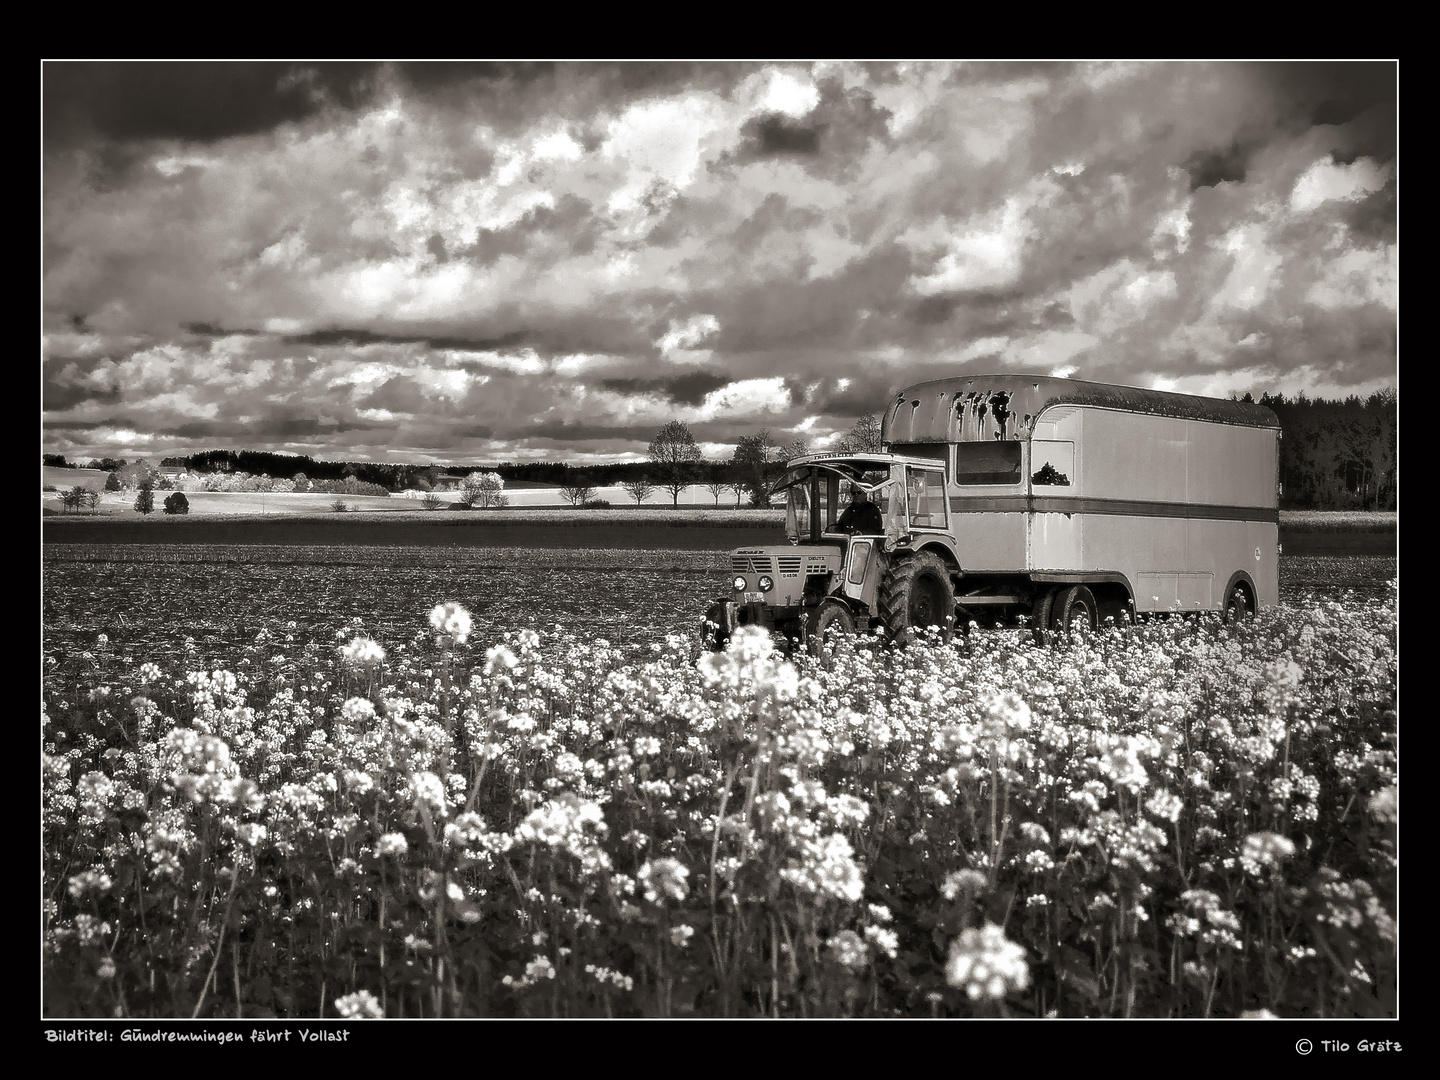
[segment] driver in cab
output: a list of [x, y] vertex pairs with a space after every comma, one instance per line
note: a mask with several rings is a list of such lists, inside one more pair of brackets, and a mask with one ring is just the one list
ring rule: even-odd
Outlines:
[[884, 533], [884, 517], [879, 507], [869, 500], [868, 494], [863, 489], [855, 488], [852, 493], [851, 503], [837, 521], [835, 527], [837, 531], [853, 534], [876, 535]]

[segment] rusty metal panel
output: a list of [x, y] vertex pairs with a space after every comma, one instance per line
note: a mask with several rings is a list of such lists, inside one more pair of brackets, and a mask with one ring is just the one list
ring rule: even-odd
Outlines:
[[1246, 427], [1279, 429], [1278, 418], [1267, 408], [1254, 404], [1138, 388], [1042, 376], [1012, 375], [978, 375], [936, 380], [908, 387], [892, 400], [882, 419], [882, 439], [885, 443], [963, 441], [996, 438], [1028, 438], [1037, 418], [1048, 408], [1060, 405], [1081, 405]]

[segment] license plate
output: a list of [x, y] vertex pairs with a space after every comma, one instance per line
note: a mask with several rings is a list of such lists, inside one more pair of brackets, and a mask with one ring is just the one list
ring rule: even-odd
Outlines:
[[743, 597], [743, 602], [748, 603], [757, 602], [761, 602], [763, 598], [763, 593], [757, 591], [755, 592], [744, 592]]

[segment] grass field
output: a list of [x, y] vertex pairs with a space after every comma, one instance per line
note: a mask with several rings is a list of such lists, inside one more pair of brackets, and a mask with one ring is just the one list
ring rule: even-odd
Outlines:
[[108, 474], [98, 470], [78, 469], [64, 469], [42, 466], [42, 487], [56, 487], [63, 491], [78, 486], [82, 486], [94, 490], [103, 490]]

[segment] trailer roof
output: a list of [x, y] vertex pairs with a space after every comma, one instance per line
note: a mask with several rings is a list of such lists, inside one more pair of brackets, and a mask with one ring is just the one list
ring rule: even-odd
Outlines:
[[1249, 427], [1279, 428], [1278, 419], [1270, 409], [1256, 404], [1133, 387], [1034, 375], [1012, 374], [964, 376], [915, 384], [896, 394], [887, 404], [882, 421], [882, 442], [893, 444], [1027, 438], [1037, 417], [1048, 407], [1064, 405], [1087, 406]]

